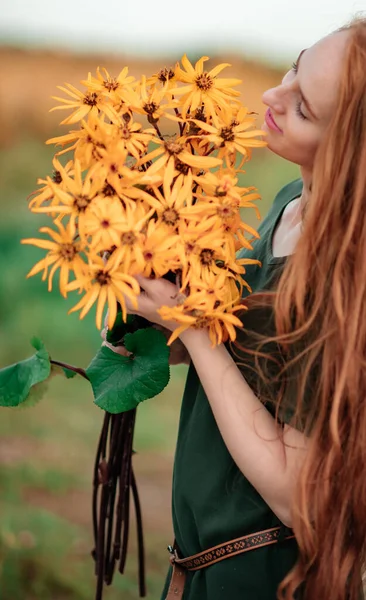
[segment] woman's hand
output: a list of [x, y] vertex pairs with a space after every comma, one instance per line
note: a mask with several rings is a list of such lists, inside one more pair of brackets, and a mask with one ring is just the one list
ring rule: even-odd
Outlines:
[[[175, 322], [169, 322], [161, 318], [157, 311], [162, 305], [174, 306], [177, 302], [180, 294], [178, 285], [173, 284], [166, 280], [162, 279], [150, 279], [142, 277], [136, 277], [142, 290], [138, 300], [138, 309], [133, 308], [126, 297], [127, 312], [141, 316], [151, 322], [153, 327], [162, 332], [167, 341], [172, 332], [179, 324]], [[170, 347], [169, 365], [189, 364], [190, 360], [189, 354], [185, 346], [180, 339], [176, 339]], [[129, 356], [131, 353], [122, 345], [116, 346], [110, 343], [106, 339], [107, 334], [108, 312], [104, 324], [104, 328], [101, 333], [103, 340], [102, 345], [106, 346], [115, 352], [123, 356]]]
[[138, 303], [137, 309], [133, 307], [128, 298], [126, 298], [126, 305], [128, 314], [135, 314], [143, 317], [152, 323], [156, 324], [170, 331], [174, 331], [179, 325], [176, 321], [167, 321], [162, 318], [157, 311], [163, 306], [167, 306], [172, 307], [176, 305], [180, 296], [180, 288], [178, 284], [174, 284], [162, 278], [156, 279], [151, 279], [141, 276], [135, 276], [141, 288], [141, 292], [137, 299]]

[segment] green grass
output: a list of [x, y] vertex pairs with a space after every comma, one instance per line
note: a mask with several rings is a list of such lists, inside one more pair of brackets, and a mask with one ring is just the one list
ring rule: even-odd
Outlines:
[[[90, 506], [93, 460], [103, 414], [93, 403], [90, 385], [80, 378], [69, 380], [56, 376], [51, 382], [45, 398], [36, 406], [26, 409], [1, 409], [0, 425], [0, 600], [92, 600], [94, 593]], [[41, 250], [20, 244], [21, 237], [36, 237], [38, 227], [48, 222], [46, 217], [37, 217], [28, 211], [26, 197], [36, 186], [36, 179], [51, 172], [52, 149], [36, 139], [24, 139], [0, 152], [0, 254], [1, 268], [0, 303], [0, 365], [7, 365], [34, 353], [29, 341], [34, 334], [42, 338], [53, 358], [86, 367], [100, 346], [100, 336], [95, 327], [93, 311], [81, 322], [75, 314], [67, 316], [67, 311], [75, 302], [75, 297], [64, 301], [57, 289], [57, 279], [54, 291], [49, 294], [39, 275], [28, 280], [24, 277], [33, 264], [44, 255]], [[172, 537], [169, 507], [172, 463], [186, 367], [174, 367], [170, 385], [159, 396], [139, 406], [134, 446], [137, 452], [134, 462], [140, 488], [145, 522], [149, 600], [158, 599], [167, 567], [166, 546]], [[263, 216], [267, 211], [275, 194], [285, 183], [298, 176], [296, 168], [265, 151], [257, 154], [247, 166], [247, 173], [241, 179], [241, 184], [257, 186], [263, 198], [259, 204]], [[116, 575], [112, 586], [105, 592], [105, 600], [137, 600], [136, 559], [133, 551], [135, 532], [131, 528], [131, 551], [125, 576]], [[254, 213], [244, 215], [253, 226], [257, 224]]]

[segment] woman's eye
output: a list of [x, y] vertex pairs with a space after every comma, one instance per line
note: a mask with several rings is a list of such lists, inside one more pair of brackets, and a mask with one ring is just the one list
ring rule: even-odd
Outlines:
[[301, 109], [301, 101], [298, 101], [296, 104], [296, 112], [301, 119], [306, 120], [307, 117], [304, 114]]
[[297, 62], [294, 62], [292, 65], [291, 69], [292, 69], [296, 74], [298, 70], [298, 66]]

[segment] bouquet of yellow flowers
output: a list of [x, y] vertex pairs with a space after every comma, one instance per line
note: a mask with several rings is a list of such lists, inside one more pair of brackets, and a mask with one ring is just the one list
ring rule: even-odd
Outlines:
[[[139, 81], [129, 75], [126, 66], [115, 79], [104, 69], [97, 69], [95, 77], [90, 74], [82, 83], [86, 88], [83, 92], [68, 84], [60, 88], [68, 98], [55, 97], [61, 104], [50, 110], [72, 110], [61, 124], [79, 126], [65, 135], [47, 141], [61, 148], [53, 159], [54, 175], [37, 181], [42, 186], [31, 195], [29, 205], [31, 212], [52, 215], [54, 226], [40, 229], [49, 239], [25, 239], [21, 242], [49, 250], [47, 255], [33, 267], [28, 276], [42, 272], [50, 291], [55, 272], [59, 269], [59, 285], [62, 296], [73, 290], [83, 294], [81, 300], [69, 312], [80, 310], [81, 319], [96, 302], [96, 325], [101, 329], [103, 311], [108, 304], [108, 326], [111, 330], [120, 309], [126, 321], [125, 296], [137, 307], [140, 288], [134, 276], [156, 277], [173, 276], [180, 288], [177, 306], [161, 308], [161, 317], [179, 322], [168, 343], [172, 342], [186, 327], [208, 328], [213, 345], [235, 337], [235, 326], [242, 326], [235, 312], [243, 307], [241, 299], [246, 264], [257, 262], [253, 259], [236, 259], [236, 252], [240, 247], [252, 248], [248, 236], [258, 237], [258, 233], [241, 219], [240, 209], [247, 206], [257, 210], [254, 202], [260, 197], [255, 188], [238, 186], [238, 176], [251, 153], [251, 148], [264, 146], [263, 131], [254, 129], [255, 117], [239, 100], [239, 92], [233, 88], [241, 81], [218, 77], [227, 64], [221, 64], [208, 71], [203, 70], [207, 57], [199, 58], [194, 67], [185, 55], [174, 68], [165, 68], [148, 79], [143, 75]], [[73, 157], [62, 166], [61, 156], [71, 152]]]

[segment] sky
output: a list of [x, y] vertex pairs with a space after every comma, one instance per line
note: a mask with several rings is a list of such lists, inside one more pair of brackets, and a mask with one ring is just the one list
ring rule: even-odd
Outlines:
[[274, 62], [294, 60], [300, 50], [310, 45], [347, 21], [356, 13], [366, 10], [366, 0], [224, 0], [220, 2], [216, 0], [68, 0], [0, 0], [0, 44], [8, 42], [90, 51], [121, 53], [136, 55], [168, 55], [194, 48], [203, 53], [239, 52], [243, 55], [254, 56]]

